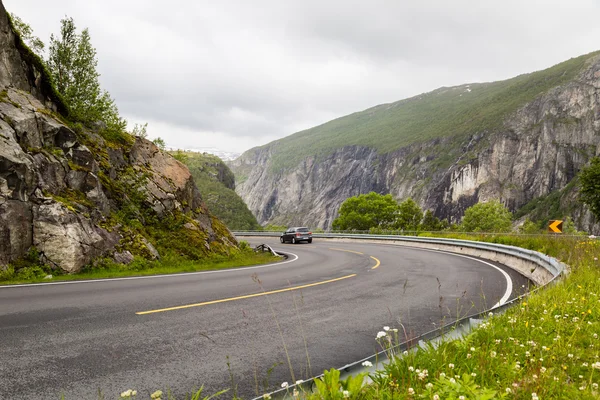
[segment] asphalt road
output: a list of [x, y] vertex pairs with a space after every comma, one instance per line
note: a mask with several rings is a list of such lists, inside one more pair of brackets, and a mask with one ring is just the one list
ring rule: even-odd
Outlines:
[[[119, 279], [96, 282], [18, 287], [0, 287], [0, 399], [59, 399], [62, 393], [66, 399], [96, 399], [99, 388], [107, 399], [115, 399], [125, 389], [137, 389], [139, 398], [148, 398], [153, 390], [170, 388], [173, 393], [181, 395], [203, 385], [207, 394], [235, 386], [238, 395], [248, 399], [267, 390], [278, 388], [281, 382], [308, 378], [328, 368], [342, 366], [373, 354], [377, 349], [375, 337], [384, 325], [405, 327], [409, 336], [421, 334], [453, 319], [487, 309], [504, 296], [508, 285], [505, 276], [495, 268], [472, 258], [430, 251], [381, 244], [340, 243], [316, 239], [312, 244], [284, 245], [273, 239], [252, 239], [251, 244], [268, 243], [278, 250], [294, 254], [287, 263], [214, 272], [136, 279]], [[524, 292], [529, 281], [501, 265], [512, 278], [513, 296]], [[298, 287], [297, 289], [257, 296], [261, 293]], [[292, 379], [285, 348], [295, 375]], [[225, 397], [233, 397], [232, 389]]]

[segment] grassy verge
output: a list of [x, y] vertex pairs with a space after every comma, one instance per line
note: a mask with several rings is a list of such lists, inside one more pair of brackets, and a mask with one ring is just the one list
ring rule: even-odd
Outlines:
[[[436, 346], [430, 345], [401, 354], [392, 354], [392, 361], [370, 376], [373, 382], [367, 385], [364, 374], [345, 381], [340, 381], [336, 371], [327, 371], [315, 393], [296, 391], [297, 396], [313, 399], [483, 399], [600, 399], [600, 272], [600, 240], [583, 237], [556, 237], [545, 235], [533, 237], [452, 235], [462, 239], [481, 240], [514, 245], [544, 252], [568, 263], [572, 269], [568, 276], [556, 284], [530, 295], [518, 305], [499, 315], [490, 314], [489, 318], [470, 334], [459, 340], [445, 341]], [[394, 327], [382, 331], [373, 337], [384, 350], [392, 352], [391, 345], [400, 339]]]
[[44, 278], [49, 274], [56, 274], [56, 271], [50, 271], [43, 267], [37, 266], [28, 268], [26, 272], [11, 274], [5, 271], [0, 277], [0, 285], [62, 281], [67, 281], [116, 278], [120, 277], [143, 276], [214, 270], [226, 269], [263, 264], [279, 261], [281, 259], [268, 253], [256, 253], [249, 249], [229, 257], [217, 256], [201, 260], [187, 260], [179, 258], [170, 258], [166, 257], [158, 261], [150, 261], [135, 257], [133, 262], [128, 265], [114, 263], [108, 260], [103, 260], [93, 266], [88, 267], [76, 274], [54, 275], [49, 279]]

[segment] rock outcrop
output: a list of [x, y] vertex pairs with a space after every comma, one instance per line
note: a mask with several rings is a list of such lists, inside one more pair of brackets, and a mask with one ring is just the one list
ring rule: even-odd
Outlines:
[[152, 226], [152, 231], [168, 230], [184, 236], [202, 251], [195, 249], [194, 257], [225, 252], [236, 245], [236, 241], [224, 225], [209, 213], [187, 167], [156, 147], [152, 142], [124, 134], [119, 142], [104, 139], [100, 133], [80, 130], [76, 132], [64, 122], [60, 113], [65, 108], [51, 87], [41, 65], [34, 62], [32, 56], [12, 30], [4, 7], [0, 4], [0, 55], [4, 61], [0, 65], [0, 269], [25, 255], [35, 247], [45, 263], [70, 273], [76, 272], [99, 257], [113, 257], [120, 262], [130, 262], [134, 254], [154, 259], [160, 256], [156, 248], [157, 239], [139, 227]]
[[[534, 199], [565, 188], [590, 158], [600, 153], [600, 56], [594, 56], [576, 79], [548, 91], [520, 108], [505, 120], [501, 128], [463, 136], [446, 137], [415, 144], [387, 153], [366, 147], [350, 146], [335, 149], [326, 157], [308, 157], [292, 168], [278, 169], [270, 162], [278, 147], [274, 143], [250, 150], [230, 164], [238, 179], [237, 190], [261, 224], [305, 225], [326, 229], [330, 228], [341, 204], [346, 198], [371, 191], [390, 193], [397, 199], [412, 197], [427, 209], [433, 210], [436, 216], [456, 221], [460, 220], [466, 208], [480, 201], [499, 199], [514, 211]], [[580, 228], [598, 232], [598, 225], [581, 204], [571, 208], [571, 214]]]

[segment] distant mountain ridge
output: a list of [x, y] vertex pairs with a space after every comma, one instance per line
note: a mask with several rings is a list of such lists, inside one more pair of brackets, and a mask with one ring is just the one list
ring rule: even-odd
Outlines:
[[230, 161], [234, 160], [239, 157], [242, 153], [236, 152], [224, 151], [217, 148], [207, 147], [209, 148], [187, 148], [181, 149], [168, 146], [168, 151], [174, 151], [181, 150], [185, 152], [196, 153], [202, 154], [203, 153], [207, 153], [218, 157], [224, 161]]
[[[390, 193], [398, 199], [412, 197], [439, 217], [458, 220], [467, 207], [481, 200], [498, 198], [515, 211], [533, 200], [564, 189], [591, 157], [597, 154], [600, 141], [600, 51], [566, 61], [550, 68], [498, 82], [469, 84], [440, 89], [393, 103], [380, 105], [329, 122], [247, 151], [230, 164], [236, 176], [238, 192], [261, 223], [290, 224], [307, 224], [314, 227], [329, 228], [341, 203], [348, 197], [371, 191]], [[590, 226], [595, 222], [583, 207], [570, 205], [568, 210], [581, 226]], [[561, 214], [574, 198], [572, 184], [569, 192], [558, 197], [565, 207], [559, 207]]]

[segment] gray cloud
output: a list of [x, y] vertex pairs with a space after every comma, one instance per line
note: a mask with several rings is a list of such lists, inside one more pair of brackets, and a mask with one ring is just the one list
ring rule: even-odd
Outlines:
[[382, 103], [394, 101], [443, 86], [501, 79], [547, 67], [564, 60], [598, 49], [600, 3], [591, 0], [559, 1], [441, 1], [427, 0], [415, 2], [373, 0], [369, 1], [194, 1], [175, 0], [168, 3], [142, 0], [98, 1], [55, 0], [51, 3], [39, 0], [4, 0], [5, 6], [31, 24], [37, 34], [47, 41], [51, 32], [57, 32], [60, 18], [66, 14], [73, 17], [80, 28], [89, 27], [93, 43], [97, 47], [102, 82], [116, 100], [123, 115], [133, 122], [149, 122], [150, 136], [162, 136], [169, 144], [181, 147], [213, 146], [228, 150], [240, 151], [324, 122], [330, 119]]

